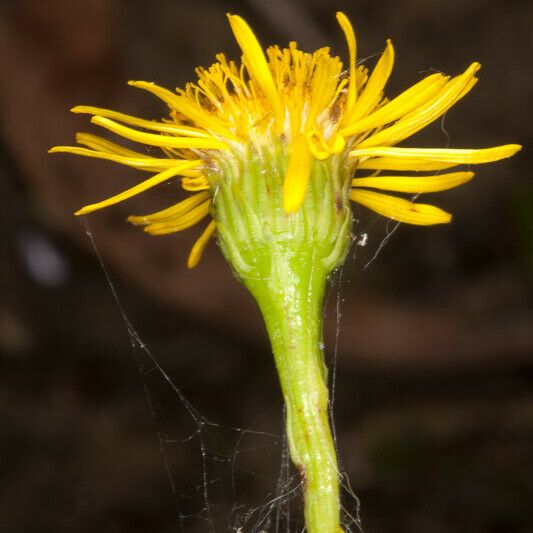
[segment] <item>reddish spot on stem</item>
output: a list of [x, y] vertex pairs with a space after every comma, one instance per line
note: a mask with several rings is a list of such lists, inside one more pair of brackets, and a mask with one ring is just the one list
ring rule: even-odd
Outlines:
[[296, 467], [299, 473], [302, 480], [302, 484], [304, 491], [307, 489], [307, 485], [308, 483], [305, 466], [302, 464], [297, 464]]
[[343, 205], [342, 199], [340, 195], [336, 194], [335, 198], [335, 202], [336, 208], [338, 212], [342, 211]]

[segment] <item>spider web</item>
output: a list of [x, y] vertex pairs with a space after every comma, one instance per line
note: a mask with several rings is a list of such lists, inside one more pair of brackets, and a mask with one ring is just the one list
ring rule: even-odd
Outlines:
[[[182, 391], [179, 381], [161, 364], [158, 357], [150, 349], [129, 317], [117, 288], [101, 255], [87, 220], [83, 217], [83, 225], [124, 323], [144, 388], [146, 398], [154, 424], [163, 464], [175, 503], [178, 531], [186, 533], [218, 533], [222, 532], [249, 533], [289, 533], [304, 532], [302, 501], [302, 486], [300, 477], [291, 464], [284, 426], [285, 410], [279, 417], [279, 425], [276, 431], [262, 431], [260, 427], [252, 428], [225, 425], [212, 420], [198, 410]], [[337, 449], [337, 434], [334, 415], [337, 386], [337, 361], [343, 298], [344, 271], [341, 267], [333, 277], [328, 299], [334, 298], [335, 320], [335, 339], [330, 367], [331, 410], [330, 417], [334, 441]], [[342, 495], [342, 524], [346, 533], [361, 532], [360, 503], [339, 456], [339, 466]], [[376, 258], [398, 227], [387, 223], [385, 236], [379, 243], [371, 258], [361, 266], [366, 269]], [[352, 250], [360, 250], [368, 243], [368, 232], [381, 217], [375, 217], [364, 231], [352, 236], [355, 244]], [[184, 480], [179, 470], [184, 461], [194, 462], [195, 478]], [[261, 426], [261, 418], [257, 417], [257, 425]], [[354, 251], [351, 260], [358, 254]], [[193, 468], [188, 464], [188, 473]]]

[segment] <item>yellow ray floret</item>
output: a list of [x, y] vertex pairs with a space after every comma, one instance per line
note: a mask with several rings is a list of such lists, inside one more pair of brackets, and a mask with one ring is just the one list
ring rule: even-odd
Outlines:
[[212, 200], [208, 199], [184, 213], [160, 222], [154, 222], [147, 225], [143, 230], [153, 235], [164, 235], [181, 231], [195, 225], [209, 214]]
[[160, 122], [147, 120], [111, 110], [90, 106], [83, 106], [79, 105], [71, 109], [71, 112], [79, 114], [87, 114], [99, 116], [142, 128], [180, 136], [186, 136], [206, 138], [212, 137], [203, 130], [186, 126], [174, 124], [169, 122]]
[[471, 180], [474, 176], [474, 172], [456, 172], [446, 174], [431, 176], [382, 176], [359, 178], [354, 178], [351, 183], [352, 187], [362, 187], [393, 191], [395, 192], [418, 193], [424, 193], [444, 191], [461, 185]]
[[146, 90], [159, 98], [169, 106], [172, 112], [177, 112], [196, 124], [197, 128], [201, 128], [210, 133], [212, 132], [227, 138], [233, 138], [227, 124], [222, 120], [210, 113], [205, 112], [198, 106], [196, 102], [182, 93], [176, 94], [151, 82], [139, 81], [129, 81], [128, 85]]
[[[355, 159], [368, 158], [386, 158], [390, 161], [396, 161], [400, 163], [407, 160], [410, 164], [439, 163], [447, 164], [450, 166], [455, 166], [461, 164], [482, 164], [496, 161], [513, 156], [517, 152], [521, 149], [521, 146], [516, 144], [505, 145], [483, 149], [443, 149], [421, 148], [379, 147], [362, 149], [358, 148], [350, 152], [350, 156]], [[365, 159], [362, 163], [358, 164], [359, 168], [386, 168], [391, 170], [397, 170], [389, 167], [374, 167]], [[426, 168], [421, 168], [421, 170], [433, 170]]]
[[391, 41], [388, 39], [385, 50], [367, 82], [358, 99], [353, 112], [346, 117], [346, 121], [350, 123], [354, 123], [374, 109], [383, 97], [383, 90], [392, 71], [394, 60], [394, 49]]
[[410, 113], [403, 117], [394, 124], [370, 136], [358, 144], [358, 148], [374, 146], [389, 146], [394, 145], [417, 132], [441, 116], [473, 87], [475, 81], [474, 76], [480, 67], [479, 63], [473, 63], [463, 74], [451, 80], [432, 98]]
[[194, 177], [182, 177], [182, 189], [193, 192], [200, 191], [209, 190], [209, 183], [205, 175], [201, 175]]
[[356, 71], [356, 56], [357, 50], [355, 34], [351, 23], [344, 13], [337, 11], [336, 16], [337, 20], [343, 31], [345, 36], [349, 52], [349, 81], [344, 114], [346, 116], [351, 116], [357, 96]]
[[[118, 136], [148, 146], [150, 152], [135, 151], [89, 133], [80, 133], [75, 137], [79, 146], [59, 146], [49, 150], [108, 160], [156, 175], [109, 199], [82, 208], [75, 214], [85, 214], [125, 200], [171, 178], [179, 177], [182, 189], [190, 193], [189, 197], [168, 208], [149, 215], [128, 217], [131, 223], [144, 226], [145, 231], [154, 235], [163, 235], [186, 229], [208, 216], [216, 200], [217, 183], [225, 179], [224, 167], [240, 168], [242, 158], [250, 155], [283, 158], [275, 168], [286, 168], [282, 186], [282, 207], [289, 217], [303, 207], [315, 165], [331, 165], [343, 175], [344, 192], [354, 201], [380, 214], [401, 222], [424, 225], [450, 222], [451, 215], [435, 207], [383, 194], [376, 190], [416, 194], [442, 191], [467, 183], [474, 173], [461, 171], [429, 176], [420, 173], [444, 170], [460, 165], [482, 164], [510, 157], [521, 148], [515, 144], [479, 149], [404, 148], [397, 145], [438, 119], [475, 86], [480, 65], [475, 61], [463, 73], [453, 77], [438, 73], [428, 75], [394, 98], [387, 98], [385, 88], [393, 68], [396, 53], [389, 39], [373, 71], [357, 63], [357, 41], [352, 25], [346, 15], [338, 11], [336, 18], [345, 38], [348, 52], [348, 65], [345, 73], [341, 60], [324, 47], [311, 53], [301, 51], [293, 41], [287, 47], [271, 46], [264, 51], [250, 26], [240, 16], [228, 14], [229, 25], [242, 52], [242, 62], [228, 60], [224, 54], [217, 54], [213, 66], [196, 68], [197, 81], [172, 91], [150, 82], [130, 80], [129, 85], [150, 92], [168, 106], [167, 119], [149, 120], [100, 107], [74, 106], [72, 113], [92, 115], [91, 122]], [[207, 225], [191, 251], [188, 261], [189, 268], [195, 266], [216, 228], [215, 219]], [[375, 171], [373, 176], [350, 175], [346, 172]], [[382, 171], [405, 172], [405, 176], [379, 175]]]
[[398, 119], [416, 109], [420, 105], [426, 102], [438, 92], [448, 80], [450, 78], [439, 73], [428, 76], [402, 93], [391, 101], [359, 120], [354, 121], [341, 130], [341, 134], [345, 136], [350, 136], [356, 133], [372, 130]]
[[193, 246], [188, 257], [187, 266], [190, 268], [194, 268], [198, 264], [200, 260], [204, 250], [214, 233], [216, 229], [216, 222], [212, 220], [201, 235], [197, 240]]
[[291, 149], [288, 166], [285, 177], [283, 187], [283, 191], [284, 209], [286, 213], [292, 213], [299, 209], [303, 200], [307, 188], [307, 184], [311, 173], [313, 158], [305, 137], [300, 135], [293, 143]]
[[168, 180], [173, 177], [179, 175], [185, 168], [192, 168], [198, 165], [199, 161], [184, 161], [177, 164], [172, 168], [166, 170], [119, 194], [100, 202], [86, 206], [75, 213], [77, 215], [84, 215], [89, 213], [123, 201], [139, 194], [155, 186]]
[[176, 161], [172, 159], [168, 159], [148, 157], [129, 157], [78, 147], [62, 146], [58, 146], [49, 150], [49, 153], [57, 153], [61, 152], [113, 161], [121, 164], [142, 170], [151, 171], [161, 169], [174, 167], [176, 165]]
[[183, 216], [197, 206], [210, 198], [210, 195], [206, 190], [197, 194], [193, 195], [178, 203], [168, 208], [149, 215], [139, 216], [130, 216], [127, 220], [136, 225], [144, 225], [163, 222]]
[[235, 37], [243, 53], [245, 63], [249, 71], [251, 76], [258, 84], [271, 104], [274, 116], [280, 131], [282, 130], [284, 121], [284, 114], [279, 95], [277, 90], [264, 53], [254, 33], [245, 21], [240, 16], [228, 14], [228, 18]]
[[98, 116], [93, 116], [91, 122], [107, 129], [123, 137], [140, 143], [163, 147], [189, 149], [224, 149], [228, 147], [225, 143], [214, 138], [178, 137], [170, 135], [161, 135], [143, 132], [122, 125], [104, 117]]
[[370, 191], [357, 189], [353, 189], [350, 194], [350, 199], [371, 209], [379, 214], [397, 221], [417, 225], [431, 225], [451, 222], [451, 214], [431, 205], [414, 203], [404, 199]]
[[126, 148], [101, 137], [88, 133], [78, 132], [75, 137], [77, 143], [99, 152], [118, 155], [121, 156], [133, 158], [141, 158], [146, 157], [146, 154], [134, 151]]
[[357, 160], [357, 170], [370, 170], [379, 171], [383, 170], [394, 171], [413, 171], [417, 172], [422, 171], [435, 171], [448, 169], [457, 165], [458, 163], [443, 162], [428, 160], [388, 157], [377, 157], [373, 158], [368, 158], [361, 160]]

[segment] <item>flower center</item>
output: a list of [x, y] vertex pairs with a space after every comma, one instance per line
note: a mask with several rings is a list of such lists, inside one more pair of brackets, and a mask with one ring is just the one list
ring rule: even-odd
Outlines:
[[[200, 67], [196, 70], [198, 82], [189, 84], [178, 93], [195, 111], [195, 115], [201, 115], [203, 123], [215, 134], [231, 141], [244, 141], [258, 146], [278, 139], [284, 142], [290, 142], [299, 135], [307, 133], [317, 147], [317, 152], [327, 146], [330, 139], [339, 146], [340, 140], [334, 136], [341, 113], [347, 79], [342, 76], [342, 63], [338, 57], [332, 57], [327, 46], [309, 54], [298, 49], [295, 42], [291, 42], [288, 48], [283, 49], [272, 45], [266, 52], [269, 72], [273, 81], [281, 112], [250, 73], [250, 67], [244, 57], [242, 65], [227, 60], [224, 54], [218, 54], [216, 63], [206, 69]], [[364, 81], [364, 70], [358, 70], [360, 84]], [[185, 117], [176, 114], [175, 118], [182, 125]], [[281, 129], [276, 122], [276, 112], [281, 116]]]

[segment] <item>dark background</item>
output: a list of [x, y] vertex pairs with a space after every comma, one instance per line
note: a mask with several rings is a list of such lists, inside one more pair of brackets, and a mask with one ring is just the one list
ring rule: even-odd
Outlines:
[[[346, 49], [334, 16], [337, 9], [345, 10], [357, 29], [359, 56], [372, 66], [387, 37], [393, 38], [398, 55], [388, 94], [395, 95], [432, 68], [456, 75], [474, 59], [483, 63], [479, 85], [444, 119], [410, 142], [425, 146], [481, 147], [514, 142], [526, 144], [531, 133], [531, 2], [515, 0], [431, 1], [252, 0], [235, 2], [163, 0], [3, 0], [0, 4], [0, 252], [0, 531], [13, 533], [209, 531], [209, 511], [214, 531], [277, 531], [260, 518], [268, 503], [296, 481], [280, 464], [283, 453], [282, 404], [266, 338], [255, 305], [234, 279], [213, 242], [196, 270], [188, 272], [184, 263], [197, 229], [177, 237], [152, 238], [124, 223], [126, 214], [173, 202], [176, 187], [165, 185], [136, 200], [88, 217], [89, 228], [122, 307], [133, 327], [129, 334], [83, 223], [71, 216], [74, 210], [133, 184], [139, 174], [111, 163], [45, 153], [51, 145], [72, 143], [75, 131], [92, 131], [85, 118], [67, 112], [74, 104], [92, 104], [151, 117], [161, 116], [165, 109], [150, 96], [126, 86], [127, 79], [144, 79], [172, 87], [192, 79], [194, 66], [210, 64], [219, 50], [238, 57], [224, 14], [229, 10], [245, 16], [265, 44], [295, 41], [309, 51], [327, 43], [344, 58]], [[512, 159], [477, 168], [477, 179], [457, 190], [435, 195], [434, 202], [455, 214], [451, 226], [428, 228], [401, 226], [368, 268], [364, 268], [388, 233], [385, 222], [358, 208], [356, 234], [368, 233], [367, 247], [354, 246], [343, 271], [332, 280], [326, 313], [328, 357], [332, 360], [338, 335], [335, 415], [340, 454], [360, 503], [363, 526], [367, 532], [525, 533], [533, 531], [532, 496], [533, 395], [531, 388], [533, 341], [533, 187], [528, 149]], [[290, 524], [285, 531], [300, 531], [299, 511], [281, 497], [270, 515]], [[191, 412], [136, 341], [134, 331], [147, 343], [155, 359], [198, 411]], [[356, 513], [355, 499], [345, 494], [346, 510]]]

